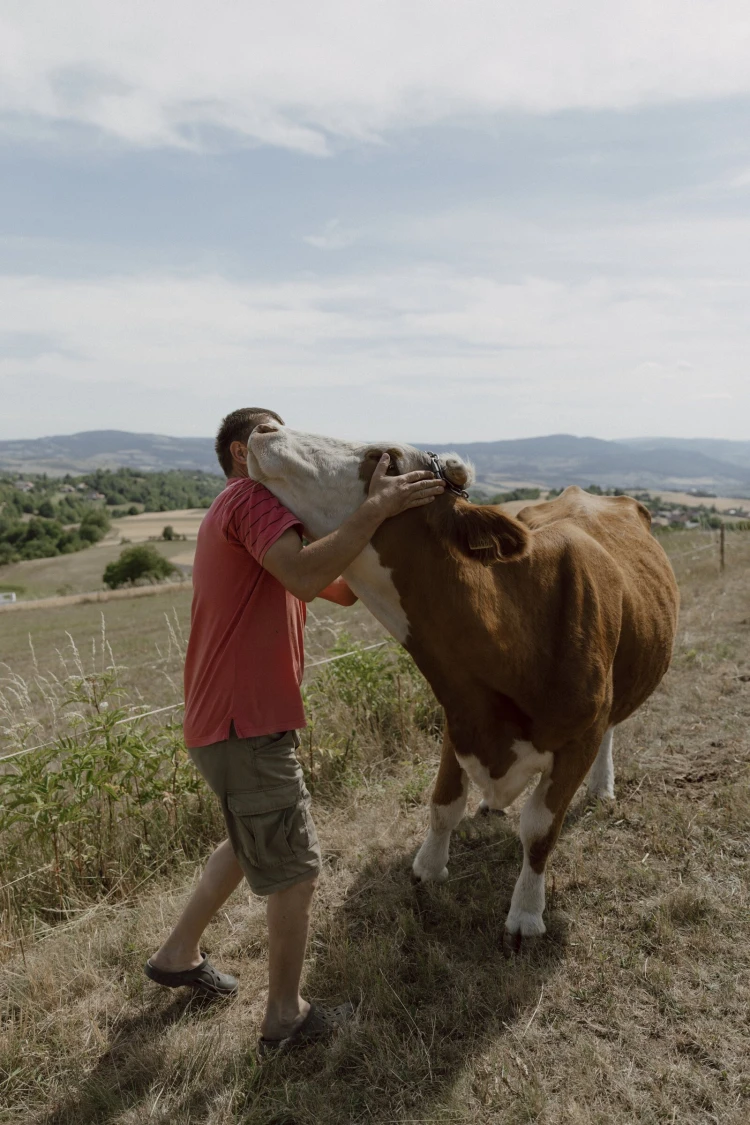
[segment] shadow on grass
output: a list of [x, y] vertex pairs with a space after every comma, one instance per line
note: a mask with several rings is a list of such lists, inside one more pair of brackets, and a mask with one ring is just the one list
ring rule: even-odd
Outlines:
[[[464, 821], [454, 835], [449, 880], [442, 885], [414, 886], [410, 878], [410, 856], [383, 855], [370, 860], [338, 909], [317, 912], [304, 993], [326, 1004], [349, 998], [359, 1006], [356, 1020], [329, 1046], [318, 1045], [253, 1065], [251, 1042], [244, 1045], [247, 1063], [235, 1070], [234, 1116], [216, 1118], [251, 1125], [349, 1125], [361, 1121], [370, 1123], [463, 1121], [461, 1082], [466, 1071], [495, 1041], [519, 1035], [537, 1004], [542, 986], [565, 956], [566, 932], [554, 909], [547, 916], [548, 934], [508, 960], [502, 950], [503, 925], [522, 854], [514, 829], [504, 818], [482, 817]], [[116, 1120], [152, 1120], [146, 1101], [164, 1078], [163, 1034], [174, 1022], [203, 1018], [189, 995], [164, 1006], [157, 1003], [117, 1027], [114, 1040], [81, 1087], [37, 1125], [105, 1125]], [[226, 1087], [231, 1059], [226, 1067], [213, 1066], [202, 1084], [186, 1081], [175, 1105], [173, 1083], [168, 1118], [154, 1111], [152, 1119], [176, 1125], [205, 1123]], [[221, 1018], [232, 1020], [232, 1005]]]
[[350, 1125], [354, 1122], [431, 1122], [464, 1120], [457, 1085], [468, 1067], [499, 1038], [520, 1033], [539, 999], [541, 987], [565, 956], [566, 934], [563, 919], [548, 915], [548, 935], [509, 960], [502, 953], [503, 925], [522, 855], [513, 827], [504, 819], [478, 818], [464, 821], [454, 836], [449, 880], [441, 885], [415, 886], [410, 882], [409, 857], [372, 860], [352, 887], [342, 908], [324, 920], [314, 939], [314, 965], [307, 979], [307, 994], [331, 1003], [348, 997], [360, 1005], [356, 1023], [332, 1045], [263, 1063], [249, 1082], [241, 1119], [247, 1125]]
[[80, 1087], [38, 1120], [38, 1125], [104, 1125], [139, 1103], [163, 1072], [162, 1038], [166, 1029], [184, 1019], [198, 1019], [212, 1007], [187, 991], [183, 991], [165, 1006], [160, 997], [137, 1015], [115, 1023], [113, 1038], [109, 1046]]

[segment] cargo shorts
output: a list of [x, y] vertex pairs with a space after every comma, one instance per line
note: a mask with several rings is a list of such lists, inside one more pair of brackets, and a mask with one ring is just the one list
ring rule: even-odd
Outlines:
[[195, 765], [220, 801], [231, 845], [252, 891], [259, 896], [267, 896], [318, 874], [321, 866], [321, 854], [316, 831], [310, 811], [311, 797], [305, 786], [302, 771], [295, 752], [300, 743], [295, 730], [255, 737], [238, 738], [233, 725], [227, 740], [188, 751]]

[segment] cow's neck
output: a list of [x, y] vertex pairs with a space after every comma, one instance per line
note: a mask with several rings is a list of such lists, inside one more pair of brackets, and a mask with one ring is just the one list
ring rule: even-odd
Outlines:
[[372, 545], [368, 545], [344, 573], [344, 577], [351, 588], [370, 611], [401, 644], [406, 644], [410, 631], [410, 624], [398, 590], [393, 579], [392, 569], [382, 562], [378, 553]]
[[[354, 591], [367, 607], [395, 638], [415, 653], [424, 646], [425, 634], [437, 620], [460, 623], [463, 602], [470, 603], [472, 591], [465, 578], [465, 562], [457, 558], [445, 545], [444, 528], [454, 499], [445, 497], [433, 504], [386, 521], [377, 531], [371, 543], [345, 572], [345, 577]], [[495, 577], [491, 581], [494, 609], [498, 608], [497, 600], [503, 598]], [[486, 580], [485, 568], [481, 568], [479, 581]], [[444, 613], [442, 602], [447, 602], [450, 612]]]

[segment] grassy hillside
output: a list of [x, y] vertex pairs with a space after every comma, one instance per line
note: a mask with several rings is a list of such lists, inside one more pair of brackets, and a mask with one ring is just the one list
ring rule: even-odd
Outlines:
[[[744, 1125], [750, 1114], [750, 956], [747, 866], [750, 831], [750, 535], [729, 534], [724, 574], [705, 534], [667, 537], [682, 591], [682, 615], [673, 666], [660, 691], [616, 736], [617, 801], [610, 808], [576, 797], [548, 871], [548, 934], [510, 961], [502, 957], [501, 928], [520, 861], [517, 803], [506, 818], [466, 818], [455, 836], [447, 884], [414, 888], [408, 867], [427, 825], [427, 803], [439, 753], [434, 708], [418, 676], [387, 647], [321, 668], [309, 688], [310, 727], [300, 753], [313, 794], [325, 861], [304, 984], [305, 994], [328, 1001], [349, 997], [359, 1005], [356, 1024], [333, 1045], [257, 1065], [252, 1052], [263, 1001], [265, 948], [263, 904], [239, 890], [207, 931], [205, 945], [213, 960], [241, 978], [241, 996], [232, 1004], [207, 1009], [148, 983], [140, 969], [183, 904], [218, 825], [209, 803], [184, 780], [170, 782], [172, 762], [185, 769], [173, 734], [144, 724], [143, 746], [163, 747], [163, 794], [182, 784], [176, 820], [162, 798], [147, 824], [154, 834], [153, 856], [127, 849], [131, 827], [141, 831], [136, 805], [104, 837], [130, 861], [106, 868], [106, 886], [80, 880], [71, 858], [62, 889], [45, 872], [3, 891], [0, 1057], [0, 1123], [142, 1125], [315, 1125], [464, 1123], [597, 1125], [674, 1122]], [[129, 706], [137, 682], [143, 703], [175, 698], [157, 667], [179, 674], [179, 641], [155, 653], [156, 623], [130, 617], [121, 604], [107, 609], [107, 631], [116, 660], [145, 665], [119, 702]], [[52, 617], [37, 651], [42, 676], [54, 645], [73, 632], [84, 662], [99, 660], [100, 618], [87, 605]], [[376, 634], [364, 613], [313, 606], [313, 656], [350, 645], [343, 628], [369, 642]], [[9, 649], [10, 662], [35, 674], [20, 631]], [[22, 859], [29, 872], [45, 858], [41, 833]], [[29, 707], [42, 707], [43, 690], [32, 686]], [[184, 631], [186, 603], [174, 605]]]
[[[103, 587], [102, 575], [107, 564], [118, 558], [123, 548], [119, 537], [110, 536], [99, 544], [77, 554], [17, 562], [0, 567], [0, 589], [14, 589], [19, 598], [38, 598], [95, 591]], [[193, 550], [195, 545], [177, 541], [156, 541], [152, 545], [166, 557], [181, 563], [189, 548]]]
[[[102, 540], [115, 524], [115, 534], [125, 535], [122, 520], [146, 513], [168, 516], [175, 511], [206, 510], [225, 484], [222, 478], [204, 473], [179, 471], [143, 473], [128, 469], [97, 470], [84, 477], [66, 476], [60, 481], [41, 475], [31, 475], [21, 481], [0, 472], [0, 583], [3, 566], [24, 561], [61, 557], [79, 553]], [[170, 521], [164, 519], [160, 528]]]

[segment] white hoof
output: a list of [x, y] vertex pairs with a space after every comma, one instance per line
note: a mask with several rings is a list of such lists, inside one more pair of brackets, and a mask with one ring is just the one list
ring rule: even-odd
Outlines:
[[587, 786], [589, 796], [597, 800], [615, 801], [615, 795], [613, 786], [606, 784], [589, 783]]
[[430, 865], [422, 860], [419, 852], [412, 866], [412, 874], [415, 881], [424, 883], [433, 882], [443, 882], [447, 880], [449, 874], [447, 866], [439, 868], [430, 867]]
[[449, 857], [449, 847], [450, 835], [449, 831], [437, 833], [431, 827], [424, 842], [420, 848], [413, 862], [412, 870], [414, 879], [423, 882], [444, 882], [448, 876], [447, 862]]
[[523, 937], [536, 937], [542, 935], [547, 931], [541, 914], [510, 910], [505, 925], [505, 932], [510, 935], [519, 935]]

